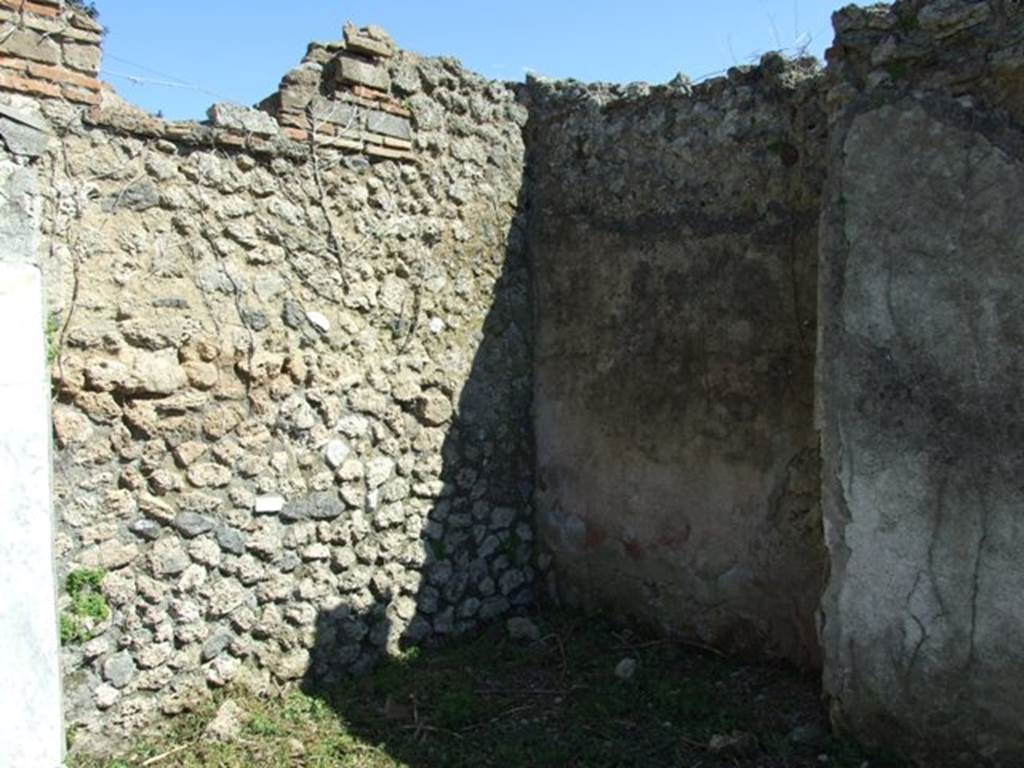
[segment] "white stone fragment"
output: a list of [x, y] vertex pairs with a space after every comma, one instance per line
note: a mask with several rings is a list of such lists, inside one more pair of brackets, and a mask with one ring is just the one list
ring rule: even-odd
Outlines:
[[259, 496], [255, 499], [254, 510], [255, 514], [275, 514], [280, 512], [284, 508], [285, 500], [281, 495], [269, 495]]
[[615, 669], [615, 676], [624, 681], [629, 681], [634, 677], [637, 666], [637, 660], [628, 657], [621, 660], [617, 665]]
[[335, 439], [328, 442], [325, 448], [325, 458], [328, 464], [332, 469], [336, 469], [341, 466], [350, 454], [351, 450], [346, 442], [342, 440]]
[[307, 321], [320, 332], [325, 334], [329, 332], [331, 326], [328, 318], [322, 313], [315, 311], [310, 311], [306, 313]]

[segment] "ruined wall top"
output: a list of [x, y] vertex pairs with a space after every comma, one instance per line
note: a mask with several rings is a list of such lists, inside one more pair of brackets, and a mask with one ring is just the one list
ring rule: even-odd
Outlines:
[[84, 11], [59, 0], [0, 0], [0, 90], [24, 94], [42, 99], [62, 99], [77, 104], [94, 105], [99, 103], [101, 86], [97, 79], [101, 58], [102, 27]]
[[959, 97], [979, 97], [993, 107], [1004, 109], [1019, 123], [1024, 117], [1024, 33], [1024, 4], [1017, 2], [965, 2], [961, 0], [901, 0], [890, 5], [848, 6], [834, 13], [835, 41], [826, 53], [828, 71], [835, 86], [830, 95], [835, 109], [858, 92], [877, 92], [905, 89], [946, 92]]
[[278, 90], [255, 108], [229, 103], [214, 104], [208, 112], [208, 123], [166, 121], [126, 103], [98, 79], [103, 29], [86, 11], [59, 0], [0, 0], [0, 92], [16, 93], [38, 100], [44, 111], [52, 113], [68, 105], [83, 111], [82, 122], [126, 134], [164, 139], [192, 145], [243, 148], [263, 154], [305, 154], [296, 144], [309, 142], [378, 159], [406, 161], [414, 159], [412, 113], [397, 97], [418, 91], [419, 82], [411, 83], [407, 61], [404, 75], [393, 70], [403, 61], [393, 40], [379, 27], [358, 28], [347, 22], [340, 41], [311, 44], [301, 64], [286, 74]]

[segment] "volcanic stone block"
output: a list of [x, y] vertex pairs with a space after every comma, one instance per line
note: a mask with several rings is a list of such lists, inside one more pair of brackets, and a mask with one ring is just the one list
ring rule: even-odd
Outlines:
[[353, 25], [347, 24], [343, 30], [346, 48], [354, 52], [374, 57], [387, 58], [392, 57], [394, 50], [394, 45], [386, 35], [380, 34], [373, 34], [372, 28], [362, 29], [356, 29]]
[[407, 119], [385, 112], [370, 109], [366, 116], [366, 130], [405, 140], [411, 140], [412, 136], [410, 123]]
[[323, 98], [318, 98], [313, 101], [311, 111], [314, 119], [327, 122], [347, 128], [356, 130], [362, 127], [361, 117], [366, 110], [350, 103]]
[[336, 83], [341, 84], [356, 84], [365, 86], [378, 91], [386, 92], [390, 91], [390, 77], [384, 68], [351, 56], [340, 55], [336, 60]]
[[64, 43], [63, 52], [63, 58], [65, 64], [75, 69], [86, 72], [95, 76], [100, 67], [101, 59], [100, 45], [69, 43]]
[[275, 136], [280, 132], [277, 122], [269, 115], [262, 111], [236, 104], [221, 102], [211, 106], [208, 111], [208, 116], [214, 125], [230, 129], [242, 133], [263, 136]]
[[0, 42], [0, 54], [41, 62], [47, 64], [59, 64], [61, 60], [61, 47], [51, 39], [33, 30], [16, 28]]

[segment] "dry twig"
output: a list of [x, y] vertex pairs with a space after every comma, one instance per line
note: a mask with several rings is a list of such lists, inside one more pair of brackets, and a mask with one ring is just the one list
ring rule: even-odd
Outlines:
[[141, 764], [141, 768], [148, 768], [161, 762], [191, 747], [194, 744], [185, 744], [177, 746], [172, 749], [148, 759]]

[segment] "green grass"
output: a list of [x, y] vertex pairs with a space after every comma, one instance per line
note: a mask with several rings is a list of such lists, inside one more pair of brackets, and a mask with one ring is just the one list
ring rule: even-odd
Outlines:
[[[501, 627], [427, 651], [414, 650], [383, 664], [366, 677], [311, 694], [294, 691], [278, 699], [259, 699], [238, 691], [226, 693], [248, 713], [242, 736], [232, 744], [217, 744], [203, 738], [203, 729], [215, 714], [218, 701], [171, 722], [164, 735], [126, 747], [118, 762], [78, 756], [69, 764], [74, 768], [136, 768], [152, 757], [179, 750], [158, 764], [195, 768], [271, 768], [298, 766], [348, 768], [586, 766], [592, 768], [627, 766], [701, 766], [705, 768], [808, 768], [822, 765], [818, 756], [827, 755], [832, 768], [859, 768], [867, 760], [872, 768], [898, 768], [900, 762], [870, 757], [853, 744], [826, 739], [812, 747], [795, 744], [788, 737], [795, 724], [825, 726], [816, 681], [784, 668], [751, 666], [678, 644], [643, 638], [595, 619], [559, 614], [541, 622], [542, 641], [530, 645], [511, 642]], [[707, 748], [712, 736], [739, 730], [756, 736], [758, 749], [741, 756], [714, 754]], [[627, 682], [614, 677], [615, 665], [627, 655], [638, 661], [635, 677]]]
[[903, 33], [908, 34], [915, 31], [919, 28], [920, 23], [916, 13], [912, 11], [905, 11], [899, 14], [897, 21], [897, 26]]
[[905, 62], [893, 62], [885, 66], [885, 69], [893, 80], [898, 80], [905, 79], [910, 72], [910, 66]]
[[51, 366], [57, 358], [59, 352], [58, 345], [58, 337], [60, 329], [60, 316], [56, 313], [51, 313], [47, 318], [44, 328], [44, 333], [46, 348], [46, 360], [47, 366]]
[[61, 644], [74, 644], [84, 642], [92, 638], [94, 626], [109, 618], [110, 610], [101, 590], [102, 581], [106, 573], [98, 569], [81, 569], [69, 573], [65, 581], [65, 589], [71, 600], [71, 605], [60, 615], [59, 628]]

